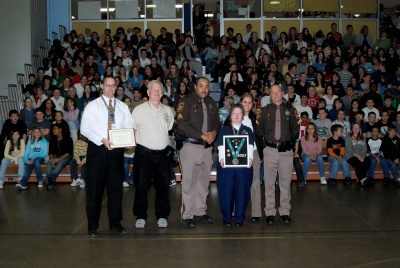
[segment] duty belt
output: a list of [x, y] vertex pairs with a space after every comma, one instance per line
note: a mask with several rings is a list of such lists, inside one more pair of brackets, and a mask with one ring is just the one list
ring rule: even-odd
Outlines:
[[203, 147], [207, 148], [212, 146], [205, 141], [206, 140], [201, 139], [185, 138], [184, 141], [186, 143], [190, 143], [205, 146]]
[[275, 148], [279, 150], [279, 149], [290, 150], [291, 144], [291, 142], [289, 141], [281, 142], [277, 142], [267, 141], [266, 144], [269, 147]]

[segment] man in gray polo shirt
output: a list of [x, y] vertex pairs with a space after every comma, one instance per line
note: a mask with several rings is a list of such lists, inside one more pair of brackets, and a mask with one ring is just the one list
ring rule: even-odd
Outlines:
[[134, 159], [134, 183], [136, 188], [133, 212], [137, 219], [135, 224], [136, 228], [144, 228], [147, 218], [147, 213], [148, 205], [147, 194], [152, 184], [154, 185], [156, 192], [155, 207], [155, 211], [158, 227], [165, 228], [168, 224], [167, 219], [170, 213], [171, 209], [169, 198], [169, 179], [170, 169], [166, 149], [169, 142], [168, 131], [172, 129], [174, 121], [173, 115], [170, 108], [161, 104], [160, 100], [163, 95], [162, 90], [163, 86], [158, 80], [154, 80], [148, 83], [147, 93], [149, 97], [148, 101], [136, 107], [132, 112], [133, 122], [133, 128], [135, 132], [137, 146]]

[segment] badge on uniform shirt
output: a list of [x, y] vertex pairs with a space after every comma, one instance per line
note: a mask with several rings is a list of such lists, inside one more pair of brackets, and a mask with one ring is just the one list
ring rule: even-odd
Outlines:
[[169, 115], [168, 113], [164, 113], [164, 120], [167, 124], [170, 120]]
[[301, 120], [298, 112], [296, 108], [295, 111], [295, 116], [298, 121], [297, 123], [300, 124], [301, 122]]
[[290, 116], [290, 112], [291, 111], [287, 110], [285, 111], [285, 115], [289, 117]]
[[179, 102], [178, 106], [177, 107], [177, 112], [182, 112], [184, 107], [184, 102]]
[[192, 107], [194, 110], [194, 112], [197, 112], [198, 106], [197, 105], [193, 105]]

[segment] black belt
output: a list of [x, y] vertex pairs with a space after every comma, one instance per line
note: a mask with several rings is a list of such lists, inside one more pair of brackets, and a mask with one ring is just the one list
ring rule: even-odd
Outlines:
[[208, 144], [205, 140], [201, 139], [185, 138], [184, 141], [186, 143], [190, 143], [195, 144], [202, 145], [204, 146]]
[[166, 148], [162, 150], [153, 150], [139, 144], [137, 144], [136, 151], [139, 150], [140, 152], [140, 150], [150, 153], [157, 154], [162, 153], [166, 151]]
[[290, 146], [291, 142], [289, 141], [281, 142], [277, 142], [267, 141], [266, 144], [269, 148], [270, 147], [278, 149], [283, 148], [289, 146]]

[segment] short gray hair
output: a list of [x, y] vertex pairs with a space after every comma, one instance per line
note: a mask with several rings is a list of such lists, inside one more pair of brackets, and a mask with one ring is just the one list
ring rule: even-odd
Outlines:
[[158, 84], [161, 88], [162, 90], [163, 86], [163, 85], [160, 81], [156, 80], [152, 80], [148, 83], [147, 88], [150, 89], [153, 84]]

